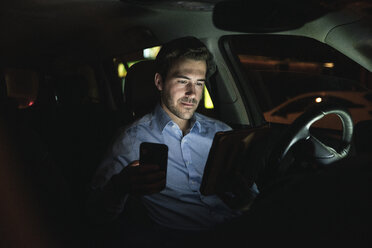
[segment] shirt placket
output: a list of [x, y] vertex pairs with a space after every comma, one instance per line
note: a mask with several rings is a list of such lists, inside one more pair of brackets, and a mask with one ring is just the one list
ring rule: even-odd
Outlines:
[[187, 168], [189, 175], [189, 180], [188, 182], [190, 187], [192, 191], [198, 191], [200, 187], [200, 179], [195, 169], [192, 159], [190, 145], [190, 136], [189, 134], [185, 136], [184, 136], [181, 141], [181, 146], [183, 157], [184, 162]]

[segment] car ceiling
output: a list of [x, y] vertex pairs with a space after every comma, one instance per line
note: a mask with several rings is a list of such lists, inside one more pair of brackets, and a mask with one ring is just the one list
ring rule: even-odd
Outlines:
[[[146, 20], [146, 16], [158, 15], [159, 9], [189, 8], [190, 11], [200, 10], [201, 6], [209, 6], [209, 12], [216, 1], [207, 1], [196, 4], [177, 4], [171, 3], [167, 4], [163, 1], [131, 1], [109, 0], [20, 0], [20, 1], [0, 3], [0, 11], [1, 17], [0, 28], [2, 32], [2, 37], [0, 41], [2, 55], [28, 54], [32, 55], [38, 53], [52, 53], [60, 50], [62, 54], [67, 51], [80, 52], [84, 49], [88, 52], [95, 51], [104, 53], [119, 52], [122, 46], [124, 53], [126, 47], [146, 47], [156, 41], [150, 40], [148, 44], [144, 44], [146, 33], [133, 30], [141, 26], [141, 19]], [[156, 12], [147, 7], [158, 8]], [[147, 39], [152, 39], [148, 33]]]
[[107, 41], [116, 41], [120, 42], [123, 38], [117, 30], [123, 31], [130, 27], [125, 20], [133, 14], [142, 15], [146, 14], [146, 10], [133, 7], [129, 8], [122, 5], [121, 2], [108, 0], [92, 1], [55, 0], [51, 1], [35, 0], [26, 0], [19, 4], [9, 4], [2, 8], [2, 19], [0, 27], [6, 35], [2, 35], [1, 44], [2, 53], [13, 55], [17, 54], [30, 55], [35, 55], [38, 53], [53, 53], [60, 50], [62, 53], [68, 51], [73, 52], [81, 52], [82, 48], [89, 52], [94, 51], [101, 51], [109, 48]]
[[[148, 47], [172, 38], [179, 29], [177, 22], [188, 23], [182, 26], [183, 35], [194, 35], [200, 38], [225, 34], [230, 32], [220, 30], [213, 26], [211, 10], [220, 0], [177, 1], [165, 0], [160, 1], [142, 0], [21, 0], [15, 1], [0, 2], [0, 28], [2, 35], [0, 42], [0, 49], [3, 59], [16, 59], [20, 57], [40, 57], [40, 55], [69, 54], [76, 54], [100, 56], [114, 55], [145, 47]], [[330, 11], [339, 9], [356, 0], [332, 1], [313, 0], [309, 2], [325, 5]], [[281, 0], [283, 7], [291, 6], [295, 8], [298, 1], [290, 0]], [[261, 0], [268, 3], [278, 0]], [[162, 29], [163, 25], [167, 25], [167, 30]], [[255, 1], [251, 1], [253, 10]], [[173, 22], [168, 22], [171, 17]], [[167, 15], [162, 15], [165, 11]]]

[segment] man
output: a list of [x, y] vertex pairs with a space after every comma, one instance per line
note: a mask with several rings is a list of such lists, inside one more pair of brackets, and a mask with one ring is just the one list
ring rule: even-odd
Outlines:
[[[154, 225], [173, 230], [208, 230], [221, 223], [240, 215], [239, 211], [230, 209], [218, 196], [202, 196], [199, 190], [202, 179], [204, 168], [215, 132], [231, 130], [228, 125], [195, 112], [202, 97], [204, 85], [213, 67], [212, 56], [206, 47], [196, 38], [188, 37], [172, 41], [164, 45], [156, 58], [157, 72], [154, 78], [155, 85], [160, 93], [160, 102], [155, 108], [153, 112], [146, 115], [125, 129], [113, 146], [110, 155], [101, 165], [93, 181], [93, 188], [102, 211], [100, 215], [103, 219], [115, 219], [124, 209], [128, 195], [139, 197], [147, 213]], [[139, 147], [142, 142], [164, 143], [169, 147], [167, 174], [155, 164], [139, 164]]]

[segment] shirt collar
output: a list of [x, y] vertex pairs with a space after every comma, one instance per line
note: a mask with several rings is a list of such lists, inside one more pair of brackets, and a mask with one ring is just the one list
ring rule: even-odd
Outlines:
[[158, 126], [160, 131], [162, 132], [167, 124], [171, 122], [172, 121], [170, 117], [168, 115], [163, 109], [160, 105], [158, 102], [154, 110], [153, 115]]
[[[157, 104], [154, 110], [154, 116], [159, 128], [161, 132], [164, 130], [165, 126], [169, 124], [170, 123], [174, 123], [169, 116], [161, 106], [160, 104]], [[190, 131], [191, 131], [196, 128], [200, 133], [202, 130], [202, 129], [200, 121], [200, 116], [196, 113], [192, 116], [191, 121], [191, 127]]]
[[202, 127], [200, 121], [200, 116], [196, 113], [195, 112], [191, 119], [191, 125], [190, 125], [191, 127], [190, 132], [194, 130], [199, 132], [199, 134], [202, 130]]

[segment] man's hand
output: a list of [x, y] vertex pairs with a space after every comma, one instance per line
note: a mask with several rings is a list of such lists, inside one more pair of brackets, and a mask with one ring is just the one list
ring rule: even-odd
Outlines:
[[252, 188], [253, 186], [253, 182], [250, 182], [246, 180], [244, 176], [239, 173], [236, 173], [234, 177], [233, 184], [231, 188], [233, 192], [228, 192], [218, 193], [218, 195], [223, 202], [231, 208], [237, 210], [244, 211], [249, 210], [250, 207], [254, 200], [257, 195], [257, 191], [256, 193]]
[[151, 164], [143, 164], [139, 165], [139, 161], [134, 161], [122, 170], [119, 174], [112, 177], [112, 182], [115, 188], [119, 194], [123, 195], [127, 194], [136, 195], [146, 195], [160, 192], [161, 190], [165, 188], [166, 182], [166, 172], [160, 169], [159, 165]]

